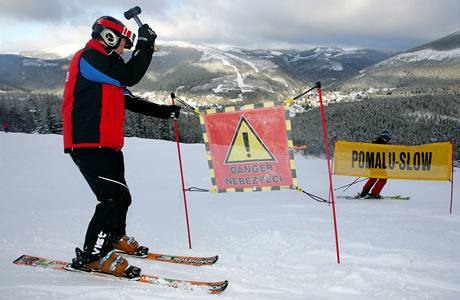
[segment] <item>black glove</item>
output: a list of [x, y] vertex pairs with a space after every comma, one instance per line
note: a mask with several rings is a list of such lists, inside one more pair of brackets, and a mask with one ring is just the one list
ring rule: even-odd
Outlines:
[[154, 47], [155, 41], [157, 37], [156, 33], [150, 28], [148, 24], [143, 24], [138, 30], [138, 40], [136, 45], [136, 49], [143, 49], [153, 51]]
[[181, 106], [171, 105], [166, 107], [168, 111], [169, 115], [169, 118], [174, 119], [178, 119], [180, 114]]

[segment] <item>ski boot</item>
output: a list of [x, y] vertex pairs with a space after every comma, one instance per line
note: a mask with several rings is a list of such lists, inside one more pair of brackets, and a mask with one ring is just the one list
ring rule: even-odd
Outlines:
[[369, 194], [364, 198], [367, 199], [381, 199], [384, 198], [380, 195], [375, 195], [371, 193]]
[[149, 250], [148, 248], [143, 246], [139, 246], [139, 244], [135, 239], [134, 237], [129, 237], [125, 234], [124, 236], [118, 239], [114, 239], [113, 246], [115, 250], [115, 251], [123, 253], [130, 255], [141, 257], [145, 257], [149, 255]]
[[359, 192], [358, 192], [353, 198], [355, 199], [359, 199], [365, 197], [361, 195], [363, 194]]
[[137, 267], [129, 265], [128, 261], [118, 254], [113, 250], [108, 253], [103, 257], [97, 260], [89, 262], [86, 258], [82, 250], [76, 247], [76, 258], [73, 258], [71, 263], [65, 267], [68, 270], [75, 271], [94, 272], [98, 272], [111, 275], [118, 277], [124, 277], [131, 280], [138, 280], [141, 276], [141, 269]]

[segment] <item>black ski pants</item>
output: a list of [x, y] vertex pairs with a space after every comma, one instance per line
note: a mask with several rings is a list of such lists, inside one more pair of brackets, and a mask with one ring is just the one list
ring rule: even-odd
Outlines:
[[129, 205], [131, 204], [131, 198], [129, 190], [124, 177], [124, 162], [123, 153], [118, 150], [107, 148], [81, 148], [68, 151], [70, 155], [99, 201], [88, 227], [83, 250], [87, 261], [93, 261], [97, 260], [112, 250], [114, 238], [119, 238], [126, 234], [126, 217]]

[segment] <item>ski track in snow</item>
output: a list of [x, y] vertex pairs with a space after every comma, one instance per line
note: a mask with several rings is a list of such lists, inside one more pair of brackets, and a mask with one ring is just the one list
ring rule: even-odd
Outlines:
[[[215, 48], [200, 44], [200, 45], [184, 42], [174, 42], [175, 45], [182, 47], [193, 48], [198, 50], [203, 53], [201, 60], [204, 61], [214, 59], [222, 61], [222, 64], [231, 67], [235, 72], [236, 77], [235, 81], [236, 85], [240, 90], [239, 98], [242, 99], [242, 95], [243, 93], [252, 91], [253, 86], [245, 84], [243, 76], [237, 66], [229, 61], [230, 60], [242, 62], [242, 63], [247, 65], [254, 70], [258, 74], [259, 70], [255, 64], [248, 60], [240, 57]], [[216, 93], [224, 90], [224, 86], [220, 85], [212, 90]]]
[[[250, 92], [253, 86], [245, 84], [244, 81], [243, 76], [237, 66], [231, 63], [228, 59], [235, 60], [243, 63], [247, 65], [252, 68], [257, 74], [259, 71], [255, 64], [247, 60], [235, 55], [221, 51], [215, 48], [210, 47], [203, 45], [193, 45], [190, 46], [198, 49], [203, 52], [202, 60], [215, 59], [221, 60], [223, 64], [230, 67], [235, 71], [236, 77], [236, 84], [240, 90], [239, 98], [242, 99], [242, 94], [246, 92]], [[216, 92], [223, 90], [223, 86], [219, 86], [212, 90]]]
[[203, 46], [203, 49], [207, 49], [209, 51], [219, 53], [220, 55], [229, 57], [235, 60], [237, 60], [249, 66], [250, 66], [257, 74], [259, 71], [255, 64], [251, 62], [236, 55], [231, 54], [224, 51], [218, 50], [218, 49], [205, 46]]
[[[86, 228], [97, 201], [69, 157], [62, 152], [62, 136], [0, 133], [0, 240], [1, 246], [0, 299], [237, 299], [260, 300], [341, 299], [458, 299], [460, 294], [460, 234], [459, 177], [456, 171], [453, 214], [449, 215], [450, 183], [389, 180], [384, 190], [385, 194], [401, 194], [411, 196], [410, 201], [353, 201], [338, 199], [336, 206], [341, 259], [337, 265], [331, 207], [314, 201], [298, 192], [282, 191], [263, 193], [187, 193], [193, 250], [188, 248], [175, 142], [127, 138], [125, 148], [126, 177], [133, 199], [128, 216], [128, 232], [156, 252], [173, 254], [208, 255], [218, 254], [221, 258], [215, 266], [197, 268], [128, 258], [130, 263], [141, 267], [148, 274], [195, 280], [230, 280], [230, 286], [219, 296], [103, 278], [95, 279], [79, 274], [37, 269], [15, 265], [11, 262], [22, 254], [44, 256], [54, 259], [70, 260], [74, 254], [74, 247], [82, 245]], [[205, 148], [203, 144], [181, 145], [186, 185], [206, 188], [211, 185]], [[297, 173], [300, 186], [309, 192], [324, 197], [328, 195], [327, 166], [324, 160], [296, 156]], [[334, 185], [339, 186], [353, 181], [352, 177], [334, 176]], [[360, 189], [361, 185], [350, 188], [346, 194], [351, 195]]]

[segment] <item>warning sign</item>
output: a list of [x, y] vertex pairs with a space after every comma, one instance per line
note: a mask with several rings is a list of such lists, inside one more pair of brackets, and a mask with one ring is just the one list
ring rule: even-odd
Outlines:
[[268, 148], [257, 134], [254, 129], [249, 123], [243, 115], [242, 115], [236, 130], [225, 161], [226, 164], [237, 163], [271, 161], [275, 161], [275, 158]]
[[207, 147], [210, 171], [213, 184], [219, 192], [237, 191], [237, 192], [270, 190], [284, 188], [291, 188], [297, 185], [295, 177], [295, 165], [292, 151], [288, 146], [293, 144], [290, 139], [291, 129], [289, 117], [283, 106], [276, 106], [265, 103], [258, 107], [250, 106], [235, 108], [228, 108], [221, 113], [214, 110], [208, 110], [201, 118], [204, 134], [204, 139]]
[[362, 143], [358, 143], [342, 141], [338, 141], [335, 148], [334, 163], [334, 175], [341, 175], [380, 178], [406, 179], [413, 180], [443, 180], [447, 181], [452, 179], [452, 144], [449, 142], [444, 142], [412, 146]]

